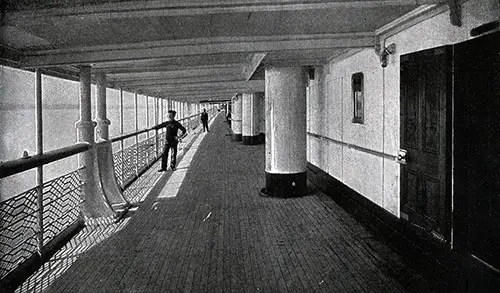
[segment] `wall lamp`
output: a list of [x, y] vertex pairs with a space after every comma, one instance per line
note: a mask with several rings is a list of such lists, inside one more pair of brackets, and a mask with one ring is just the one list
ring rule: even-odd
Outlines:
[[391, 55], [395, 53], [396, 51], [396, 45], [397, 44], [393, 43], [387, 46], [388, 47], [383, 46], [383, 49], [379, 49], [377, 53], [379, 56], [381, 64], [381, 65], [384, 69], [386, 67], [388, 63], [389, 55]]

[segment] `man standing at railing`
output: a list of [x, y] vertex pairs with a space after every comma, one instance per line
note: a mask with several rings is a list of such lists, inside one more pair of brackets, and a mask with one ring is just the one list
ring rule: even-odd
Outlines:
[[[175, 120], [176, 111], [169, 110], [167, 115], [168, 119], [166, 122], [161, 123], [154, 127], [157, 129], [161, 128], [166, 127], [166, 141], [162, 157], [161, 168], [158, 172], [166, 171], [168, 162], [168, 158], [169, 150], [172, 149], [172, 158], [170, 164], [170, 166], [173, 171], [176, 169], [176, 165], [177, 147], [180, 139], [186, 135], [186, 129], [179, 122]], [[178, 133], [179, 128], [182, 132], [182, 134], [179, 138]]]
[[209, 132], [208, 123], [208, 112], [207, 114], [206, 109], [203, 109], [203, 112], [201, 114], [201, 121], [203, 125], [203, 132], [205, 132], [205, 127], [206, 129], [206, 131]]

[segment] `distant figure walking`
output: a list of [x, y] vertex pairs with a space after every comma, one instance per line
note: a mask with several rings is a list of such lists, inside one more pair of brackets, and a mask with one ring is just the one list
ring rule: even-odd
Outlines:
[[[186, 135], [186, 129], [179, 122], [175, 120], [176, 111], [169, 110], [167, 116], [168, 120], [154, 127], [156, 129], [166, 127], [166, 141], [163, 152], [162, 157], [161, 164], [161, 168], [158, 172], [166, 171], [168, 162], [168, 158], [169, 150], [172, 149], [172, 158], [170, 164], [171, 169], [174, 171], [176, 168], [176, 163], [177, 149], [180, 139]], [[181, 138], [178, 136], [178, 132], [179, 128], [182, 132]]]
[[201, 121], [203, 125], [203, 132], [205, 132], [205, 127], [206, 129], [206, 131], [209, 132], [208, 123], [208, 112], [207, 114], [206, 109], [203, 109], [203, 112], [201, 114]]

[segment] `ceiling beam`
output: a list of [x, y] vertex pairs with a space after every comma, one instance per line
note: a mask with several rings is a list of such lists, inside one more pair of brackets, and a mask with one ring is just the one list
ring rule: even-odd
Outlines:
[[155, 85], [163, 84], [167, 85], [169, 84], [173, 85], [178, 84], [196, 84], [208, 82], [227, 82], [242, 81], [242, 78], [238, 77], [233, 74], [227, 74], [225, 75], [208, 75], [188, 77], [179, 77], [167, 79], [163, 78], [156, 78], [152, 79], [138, 78], [138, 79], [122, 81], [123, 80], [117, 80], [111, 83], [115, 87], [133, 87]]
[[190, 69], [196, 70], [213, 69], [223, 69], [239, 67], [243, 68], [247, 64], [243, 63], [237, 63], [215, 64], [206, 65], [198, 66], [174, 65], [149, 65], [145, 66], [140, 64], [140, 61], [135, 64], [131, 64], [118, 66], [114, 66], [111, 64], [102, 65], [102, 63], [98, 63], [92, 67], [92, 73], [97, 73], [95, 72], [111, 74], [134, 73], [151, 72], [176, 71]]
[[266, 57], [267, 53], [256, 53], [254, 54], [253, 54], [248, 62], [248, 63], [244, 68], [243, 73], [245, 80], [250, 80], [255, 71], [258, 67], [264, 58]]
[[251, 80], [249, 81], [234, 81], [230, 82], [226, 81], [210, 82], [205, 83], [183, 84], [159, 84], [147, 86], [137, 86], [136, 88], [147, 90], [152, 90], [157, 89], [159, 90], [172, 91], [193, 90], [202, 91], [206, 89], [209, 90], [215, 89], [216, 90], [223, 90], [227, 89], [230, 90], [236, 88], [253, 88], [264, 89], [264, 81], [260, 80]]
[[163, 41], [151, 46], [145, 44], [140, 47], [129, 44], [114, 46], [114, 49], [89, 47], [85, 48], [75, 48], [64, 50], [42, 50], [27, 52], [21, 60], [22, 67], [35, 67], [69, 65], [132, 60], [145, 60], [155, 58], [182, 56], [192, 56], [210, 54], [233, 53], [260, 53], [273, 51], [294, 50], [303, 50], [337, 48], [354, 48], [373, 47], [374, 41], [374, 34], [370, 32], [360, 33], [323, 34], [305, 35], [297, 35], [262, 37], [230, 37], [208, 38], [196, 39], [177, 41]]
[[208, 94], [200, 95], [194, 95], [182, 97], [173, 97], [175, 96], [170, 97], [166, 96], [161, 96], [158, 92], [158, 95], [165, 99], [179, 100], [193, 102], [198, 102], [202, 100], [213, 100], [217, 99], [226, 100], [232, 97], [235, 93], [233, 92], [231, 93], [224, 93], [217, 95], [206, 95]]
[[324, 64], [327, 60], [326, 56], [325, 58], [318, 58], [296, 59], [276, 59], [264, 60], [261, 64], [265, 66], [289, 66], [293, 67], [300, 66], [313, 66], [320, 65]]
[[55, 17], [53, 18], [68, 17], [108, 19], [117, 18], [143, 18], [173, 16], [183, 16], [225, 13], [244, 13], [290, 11], [318, 9], [353, 8], [373, 8], [385, 6], [410, 6], [428, 4], [439, 4], [444, 3], [448, 0], [356, 0], [329, 0], [307, 1], [285, 0], [265, 0], [243, 1], [239, 0], [225, 1], [196, 1], [172, 0], [170, 1], [136, 1], [116, 2], [81, 6], [73, 5], [71, 7], [24, 10], [6, 13], [5, 24], [14, 26], [39, 21], [40, 18]]
[[341, 53], [330, 57], [327, 61], [329, 63], [336, 63], [340, 61], [344, 60], [362, 51], [361, 49], [349, 49], [351, 50], [347, 50]]
[[383, 26], [375, 30], [375, 33], [377, 37], [384, 39], [396, 34], [407, 29], [412, 26], [425, 20], [435, 16], [447, 10], [447, 5], [422, 5], [406, 14]]
[[231, 68], [203, 68], [189, 67], [185, 69], [167, 71], [153, 72], [122, 73], [108, 74], [108, 79], [112, 80], [121, 81], [133, 81], [137, 80], [158, 79], [174, 79], [195, 77], [206, 76], [218, 76], [233, 75], [242, 77], [241, 72], [241, 67]]
[[0, 61], [5, 63], [6, 64], [13, 64], [18, 65], [22, 57], [22, 52], [16, 49], [0, 43]]
[[157, 89], [151, 88], [142, 90], [145, 93], [149, 93], [160, 96], [173, 97], [178, 97], [201, 96], [207, 96], [211, 95], [214, 96], [224, 94], [233, 93], [231, 94], [240, 93], [247, 93], [260, 92], [264, 91], [264, 87], [260, 88], [256, 88], [242, 87], [243, 88], [220, 89], [207, 89], [209, 88], [201, 89], [192, 89], [176, 90], [168, 89], [170, 90], [162, 89]]

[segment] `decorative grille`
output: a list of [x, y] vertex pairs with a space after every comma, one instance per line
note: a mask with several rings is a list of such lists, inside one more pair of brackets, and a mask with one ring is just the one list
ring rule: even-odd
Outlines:
[[43, 213], [44, 231], [44, 245], [53, 239], [62, 231], [68, 227], [80, 217], [80, 203], [82, 199], [82, 189], [83, 183], [80, 179], [78, 170], [45, 183], [43, 189], [43, 203], [44, 209]]
[[[38, 251], [38, 239], [37, 235], [40, 233], [37, 219], [39, 211], [37, 204], [37, 189], [33, 188], [21, 194], [0, 203], [0, 278], [2, 278]], [[43, 239], [43, 246], [51, 240], [78, 219], [80, 215], [80, 204], [83, 183], [80, 179], [80, 169], [67, 174], [47, 182], [43, 186], [43, 214], [42, 214], [44, 230]]]

